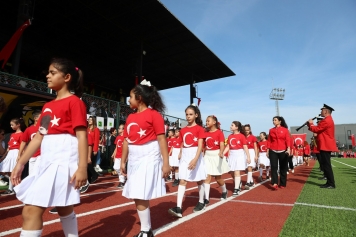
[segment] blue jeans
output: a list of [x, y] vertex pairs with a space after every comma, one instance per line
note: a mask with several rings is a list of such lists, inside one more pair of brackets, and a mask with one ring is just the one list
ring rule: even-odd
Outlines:
[[99, 165], [100, 165], [101, 161], [101, 153], [100, 149], [99, 149], [96, 156], [96, 164]]

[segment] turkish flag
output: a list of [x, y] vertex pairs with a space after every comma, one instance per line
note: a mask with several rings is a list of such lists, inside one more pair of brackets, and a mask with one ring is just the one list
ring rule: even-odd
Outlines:
[[8, 42], [1, 51], [0, 54], [0, 61], [4, 60], [3, 61], [2, 68], [4, 68], [4, 67], [11, 55], [23, 33], [26, 28], [31, 25], [31, 21], [29, 18], [14, 34]]
[[201, 99], [202, 98], [197, 98], [198, 100], [198, 107], [200, 105]]
[[304, 141], [306, 140], [306, 134], [291, 134], [294, 146], [296, 147], [300, 145], [304, 145]]
[[355, 145], [356, 147], [355, 136], [353, 133], [351, 136], [352, 146], [354, 147]]

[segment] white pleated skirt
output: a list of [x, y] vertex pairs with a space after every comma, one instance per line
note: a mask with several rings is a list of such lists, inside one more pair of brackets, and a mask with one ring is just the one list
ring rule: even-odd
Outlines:
[[[250, 157], [250, 161], [249, 165], [246, 161], [246, 168], [248, 167], [252, 167], [252, 168], [256, 167], [255, 156], [256, 156], [255, 153], [254, 149], [248, 149]], [[245, 155], [246, 160], [247, 160], [247, 156]]]
[[10, 149], [5, 159], [1, 162], [0, 167], [0, 172], [12, 172], [12, 171], [16, 165], [17, 162], [16, 161], [18, 156], [19, 150], [17, 149], [12, 149], [11, 151]]
[[230, 166], [230, 171], [238, 171], [245, 170], [246, 168], [246, 158], [245, 153], [243, 149], [239, 149], [237, 150], [230, 150], [229, 155], [228, 162], [229, 168]]
[[226, 173], [230, 171], [229, 166], [226, 160], [226, 157], [220, 158], [219, 155], [219, 150], [206, 150], [204, 157], [204, 161], [206, 166], [207, 174], [214, 176], [218, 176]]
[[29, 163], [29, 175], [31, 175], [38, 174], [39, 170], [39, 168], [38, 167], [40, 162], [41, 156], [39, 155], [40, 156], [30, 158]]
[[69, 134], [57, 134], [53, 135], [44, 135], [41, 145], [41, 159], [35, 162], [38, 163], [37, 171], [27, 177], [18, 185], [14, 189], [19, 200], [26, 204], [44, 207], [61, 206], [68, 206], [80, 203], [80, 195], [79, 190], [75, 190], [75, 182], [69, 183], [71, 178], [78, 168], [78, 141], [76, 137]]
[[182, 151], [182, 156], [180, 160], [179, 167], [179, 179], [185, 180], [190, 182], [197, 181], [205, 180], [207, 176], [206, 166], [203, 158], [201, 153], [196, 165], [196, 166], [193, 170], [189, 170], [188, 168], [189, 164], [196, 155], [196, 154], [198, 147], [191, 147], [187, 148], [183, 148]]
[[259, 164], [263, 164], [265, 166], [270, 166], [270, 161], [266, 154], [266, 152], [260, 152], [259, 155]]
[[171, 156], [169, 158], [169, 163], [171, 167], [179, 167], [179, 161], [178, 156], [180, 152], [180, 148], [173, 148]]
[[120, 170], [121, 166], [121, 158], [114, 158], [114, 162], [113, 169], [116, 170]]
[[128, 163], [127, 172], [127, 181], [124, 188], [122, 195], [128, 198], [133, 199], [148, 200], [160, 197], [166, 194], [165, 182], [162, 176], [162, 170], [163, 162], [160, 151], [159, 145], [157, 141], [152, 141], [142, 145], [129, 145]]

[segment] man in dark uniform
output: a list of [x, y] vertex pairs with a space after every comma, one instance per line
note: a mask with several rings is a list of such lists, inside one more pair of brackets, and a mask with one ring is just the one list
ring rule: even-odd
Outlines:
[[310, 131], [318, 134], [318, 143], [320, 152], [320, 156], [322, 163], [322, 167], [324, 172], [324, 176], [325, 176], [327, 180], [326, 184], [319, 186], [322, 188], [335, 189], [335, 184], [333, 172], [331, 164], [331, 151], [337, 151], [335, 136], [335, 129], [334, 122], [332, 118], [331, 114], [334, 109], [329, 106], [325, 104], [321, 109], [321, 116], [325, 118], [319, 122], [318, 125], [314, 125], [312, 118], [308, 122], [308, 126]]

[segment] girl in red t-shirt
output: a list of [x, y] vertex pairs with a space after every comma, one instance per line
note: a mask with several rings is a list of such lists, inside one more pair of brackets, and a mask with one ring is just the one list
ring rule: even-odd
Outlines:
[[229, 172], [229, 168], [226, 159], [223, 154], [223, 153], [225, 147], [224, 142], [224, 133], [220, 130], [220, 126], [217, 118], [215, 115], [207, 116], [206, 123], [206, 128], [209, 130], [206, 133], [204, 160], [206, 165], [207, 173], [207, 177], [204, 183], [205, 197], [205, 204], [207, 205], [209, 202], [210, 187], [211, 177], [213, 176], [220, 187], [222, 191], [221, 200], [225, 200], [227, 197], [227, 191], [224, 179], [221, 178], [222, 174]]
[[[10, 139], [8, 143], [8, 147], [7, 152], [2, 156], [4, 157], [0, 162], [0, 172], [2, 172], [6, 173], [5, 177], [9, 177], [15, 166], [17, 161], [17, 159], [19, 152], [20, 145], [22, 141], [22, 135], [23, 133], [21, 129], [27, 127], [25, 126], [22, 118], [15, 118], [10, 121], [10, 124], [11, 128], [16, 132], [11, 134]], [[1, 194], [2, 195], [12, 195], [14, 194], [12, 181], [9, 178], [9, 185], [8, 190]]]
[[229, 151], [228, 162], [230, 169], [230, 173], [234, 181], [234, 187], [233, 196], [237, 196], [240, 194], [242, 185], [240, 171], [244, 171], [249, 163], [251, 162], [251, 158], [248, 151], [246, 137], [241, 133], [242, 129], [242, 124], [238, 121], [233, 121], [229, 129], [234, 133], [228, 136], [228, 143], [224, 151], [224, 154]]
[[[141, 225], [141, 232], [137, 236], [154, 236], [151, 227], [149, 199], [161, 197], [166, 194], [165, 183], [164, 178], [168, 176], [170, 171], [167, 143], [165, 133], [164, 122], [162, 114], [166, 108], [156, 88], [144, 79], [140, 84], [135, 86], [130, 92], [130, 96], [129, 103], [131, 108], [136, 110], [136, 112], [128, 116], [124, 130], [124, 139], [121, 161], [121, 172], [128, 176], [122, 195], [135, 201], [136, 206]], [[127, 170], [126, 169], [126, 162], [128, 159]]]
[[182, 144], [181, 147], [182, 147], [179, 156], [180, 161], [179, 168], [179, 174], [180, 182], [178, 187], [177, 200], [177, 206], [168, 210], [171, 215], [178, 217], [182, 217], [182, 204], [184, 195], [186, 188], [187, 182], [197, 182], [198, 186], [199, 194], [199, 200], [196, 206], [193, 210], [193, 212], [201, 211], [205, 208], [204, 197], [204, 187], [203, 183], [206, 178], [206, 169], [204, 160], [202, 156], [203, 143], [205, 138], [205, 132], [202, 126], [202, 122], [201, 115], [200, 111], [198, 107], [194, 105], [189, 105], [185, 111], [188, 124], [187, 126], [181, 129], [181, 135], [180, 140]]
[[262, 182], [263, 180], [262, 176], [263, 172], [263, 169], [266, 169], [266, 179], [269, 179], [270, 165], [270, 161], [268, 157], [267, 159], [267, 135], [265, 132], [261, 132], [260, 135], [260, 142], [258, 142], [258, 148], [257, 152], [259, 159], [259, 172], [260, 170], [259, 181]]
[[250, 158], [250, 162], [251, 163], [247, 164], [247, 172], [248, 170], [247, 177], [247, 182], [245, 186], [245, 189], [248, 190], [253, 187], [255, 186], [252, 175], [252, 170], [255, 168], [258, 161], [257, 150], [257, 140], [255, 136], [253, 135], [252, 134], [251, 128], [249, 124], [248, 124], [243, 127], [247, 142], [247, 146], [249, 153]]
[[119, 180], [119, 183], [117, 187], [118, 188], [122, 189], [124, 187], [125, 181], [125, 177], [120, 171], [121, 162], [122, 152], [122, 147], [124, 140], [123, 131], [124, 133], [124, 124], [120, 124], [118, 130], [118, 135], [116, 138], [114, 143], [116, 147], [111, 157], [114, 159], [114, 165], [113, 167], [116, 172], [117, 172]]
[[308, 142], [306, 141], [304, 141], [303, 153], [304, 159], [306, 165], [309, 166], [310, 152], [311, 154], [310, 146]]
[[175, 139], [174, 134], [175, 134], [175, 130], [173, 129], [169, 129], [168, 131], [167, 142], [169, 157], [169, 164], [171, 168], [171, 171], [168, 177], [167, 176], [167, 180], [172, 180], [173, 178], [173, 173], [174, 169], [172, 168], [173, 166], [171, 154], [172, 154], [172, 149], [173, 143]]
[[[65, 236], [78, 236], [77, 219], [73, 207], [76, 204], [80, 203], [80, 197], [79, 188], [85, 184], [87, 180], [87, 167], [88, 153], [87, 130], [86, 107], [84, 103], [80, 98], [83, 91], [83, 75], [81, 70], [77, 68], [73, 62], [69, 60], [61, 58], [52, 59], [47, 77], [47, 83], [49, 88], [56, 91], [56, 98], [44, 105], [37, 125], [38, 131], [21, 156], [12, 174], [11, 178], [14, 183], [17, 198], [25, 204], [22, 214], [23, 218], [23, 222], [21, 236], [41, 236], [43, 224], [42, 215], [47, 207], [55, 206], [59, 215], [63, 230]], [[21, 181], [21, 174], [25, 164], [29, 160], [39, 147], [41, 147], [41, 158], [37, 174], [32, 175]]]
[[180, 129], [178, 128], [176, 129], [175, 130], [175, 136], [172, 140], [172, 145], [169, 155], [170, 153], [170, 166], [171, 166], [173, 171], [175, 174], [175, 179], [172, 185], [174, 187], [179, 185], [179, 161], [178, 156], [180, 152], [181, 147], [180, 136]]

